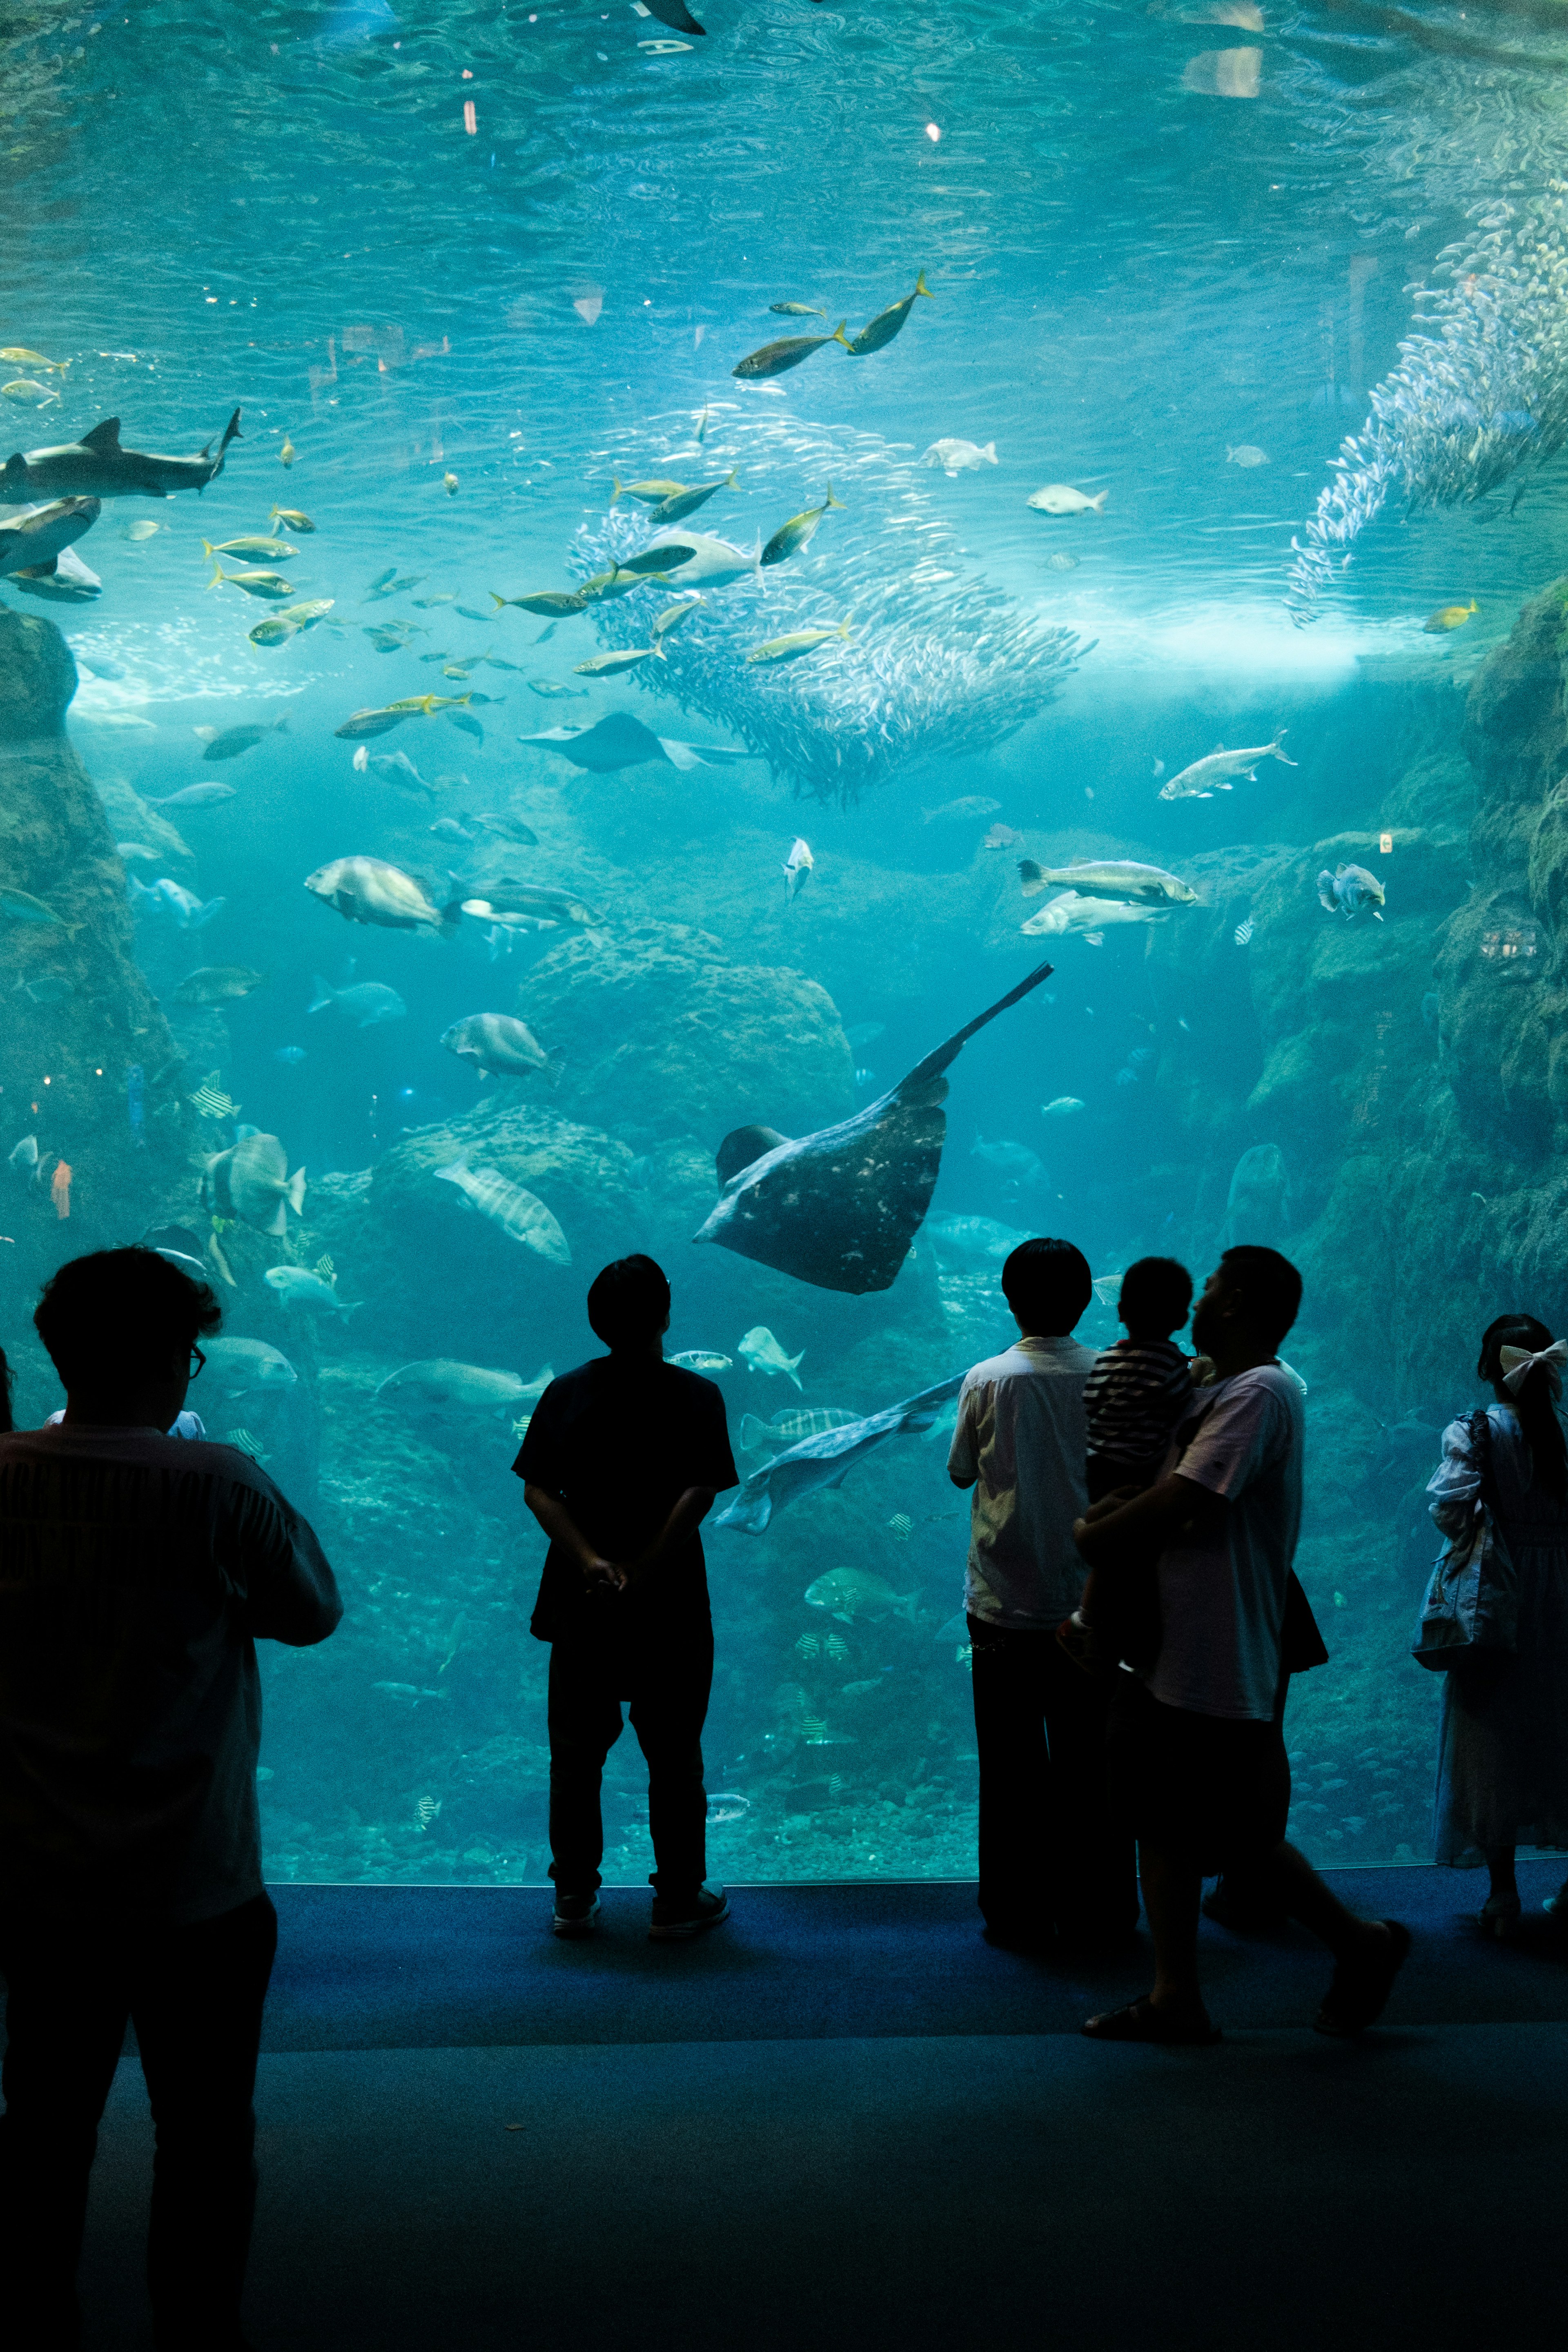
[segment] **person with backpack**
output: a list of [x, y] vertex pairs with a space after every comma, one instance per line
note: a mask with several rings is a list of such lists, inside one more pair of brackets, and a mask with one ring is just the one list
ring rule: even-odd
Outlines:
[[[1498, 1317], [1482, 1336], [1477, 1370], [1497, 1402], [1452, 1423], [1444, 1433], [1442, 1465], [1429, 1483], [1432, 1519], [1452, 1546], [1468, 1540], [1480, 1508], [1489, 1509], [1511, 1568], [1517, 1613], [1511, 1647], [1480, 1647], [1454, 1660], [1443, 1675], [1433, 1854], [1440, 1865], [1488, 1868], [1491, 1885], [1478, 1919], [1485, 1933], [1505, 1940], [1516, 1931], [1522, 1913], [1514, 1857], [1520, 1843], [1568, 1849], [1568, 1450], [1560, 1400], [1568, 1340], [1557, 1339], [1532, 1316]], [[1545, 1906], [1568, 1924], [1567, 1880]]]

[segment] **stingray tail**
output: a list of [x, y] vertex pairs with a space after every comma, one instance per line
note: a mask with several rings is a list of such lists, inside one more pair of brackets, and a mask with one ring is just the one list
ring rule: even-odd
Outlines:
[[894, 1091], [900, 1103], [941, 1102], [946, 1095], [943, 1075], [970, 1038], [1052, 976], [1053, 965], [1044, 963], [917, 1065]]

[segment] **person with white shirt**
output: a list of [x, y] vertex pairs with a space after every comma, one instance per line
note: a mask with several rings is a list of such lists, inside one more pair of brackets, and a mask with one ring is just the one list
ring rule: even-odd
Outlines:
[[1057, 1939], [1079, 1947], [1102, 1946], [1130, 1937], [1137, 1923], [1137, 1896], [1131, 1835], [1111, 1829], [1106, 1805], [1104, 1685], [1080, 1675], [1056, 1643], [1056, 1628], [1076, 1606], [1085, 1580], [1072, 1529], [1087, 1505], [1084, 1388], [1097, 1356], [1070, 1337], [1093, 1293], [1086, 1258], [1067, 1240], [1037, 1237], [1015, 1248], [1003, 1267], [1002, 1289], [1020, 1331], [1017, 1344], [972, 1368], [961, 1391], [948, 1468], [954, 1486], [973, 1490], [965, 1595], [979, 1767], [979, 1901], [988, 1941], [1038, 1949]]
[[263, 1885], [256, 1785], [261, 1709], [256, 1640], [304, 1647], [326, 1639], [343, 1613], [335, 1580], [311, 1529], [257, 1464], [233, 1447], [175, 1435], [202, 1338], [222, 1319], [213, 1293], [151, 1250], [131, 1247], [75, 1259], [53, 1276], [33, 1319], [68, 1395], [62, 1421], [0, 1436], [0, 1969], [7, 1987], [5, 2115], [0, 2119], [0, 2275], [16, 2345], [69, 2352], [80, 2336], [75, 2285], [98, 2125], [131, 2021], [154, 2111], [156, 2147], [147, 2270], [157, 2352], [245, 2352], [239, 2308], [256, 2192], [253, 2095], [262, 2011], [276, 1945], [277, 1915]]
[[1300, 1517], [1303, 1418], [1299, 1383], [1276, 1360], [1276, 1349], [1294, 1322], [1302, 1292], [1299, 1272], [1273, 1249], [1245, 1245], [1226, 1250], [1193, 1315], [1193, 1343], [1214, 1361], [1215, 1381], [1195, 1393], [1160, 1480], [1134, 1500], [1097, 1504], [1074, 1529], [1078, 1549], [1097, 1577], [1135, 1579], [1153, 1562], [1161, 1622], [1157, 1656], [1146, 1672], [1117, 1674], [1110, 1731], [1112, 1800], [1137, 1836], [1143, 1897], [1155, 1946], [1155, 1984], [1149, 1995], [1088, 2021], [1083, 2032], [1100, 2040], [1205, 2043], [1219, 2040], [1204, 2002], [1197, 1970], [1197, 1935], [1203, 1875], [1235, 1867], [1320, 1937], [1335, 1955], [1334, 1979], [1314, 2022], [1323, 2033], [1353, 2036], [1380, 2015], [1411, 1944], [1398, 1921], [1364, 1922], [1347, 1910], [1285, 1836], [1290, 1787], [1279, 1700], [1290, 1663], [1284, 1641], [1291, 1569]]

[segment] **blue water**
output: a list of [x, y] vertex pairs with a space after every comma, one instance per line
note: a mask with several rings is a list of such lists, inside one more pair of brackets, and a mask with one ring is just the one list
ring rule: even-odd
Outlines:
[[[1431, 1698], [1404, 1654], [1426, 1555], [1405, 1456], [1362, 1492], [1347, 1549], [1343, 1480], [1373, 1475], [1382, 1427], [1467, 1403], [1468, 1334], [1384, 1377], [1343, 1339], [1345, 1252], [1389, 1319], [1420, 1314], [1371, 1203], [1358, 1225], [1338, 1175], [1393, 1130], [1384, 1040], [1424, 1073], [1438, 1048], [1420, 1013], [1437, 929], [1466, 892], [1457, 759], [1463, 690], [1529, 595], [1568, 566], [1568, 531], [1544, 410], [1495, 504], [1386, 505], [1307, 620], [1288, 604], [1292, 547], [1453, 242], [1541, 197], [1565, 161], [1557, 18], [1542, 9], [1047, 5], [700, 5], [700, 39], [626, 7], [226, 6], [190, 0], [99, 16], [38, 5], [2, 13], [0, 331], [69, 374], [15, 367], [59, 399], [5, 408], [7, 449], [62, 442], [116, 415], [127, 446], [190, 453], [242, 411], [223, 475], [200, 497], [114, 501], [75, 551], [94, 576], [73, 603], [0, 585], [0, 601], [59, 627], [81, 671], [68, 728], [137, 876], [223, 903], [197, 930], [141, 910], [133, 949], [185, 1058], [147, 1097], [178, 1104], [189, 1172], [119, 1222], [212, 1232], [196, 1179], [242, 1121], [277, 1138], [309, 1184], [283, 1262], [330, 1267], [352, 1318], [288, 1307], [261, 1280], [271, 1253], [232, 1231], [226, 1328], [287, 1353], [298, 1385], [200, 1410], [248, 1435], [319, 1524], [350, 1603], [343, 1632], [320, 1654], [269, 1659], [267, 1839], [278, 1875], [537, 1878], [544, 1863], [543, 1654], [523, 1623], [542, 1548], [509, 1471], [513, 1412], [433, 1416], [374, 1393], [406, 1361], [449, 1357], [535, 1380], [591, 1352], [581, 1293], [618, 1248], [652, 1249], [676, 1285], [670, 1348], [721, 1351], [731, 1426], [799, 1404], [870, 1412], [960, 1370], [1006, 1335], [993, 1258], [955, 1220], [1070, 1234], [1107, 1278], [1149, 1249], [1207, 1270], [1241, 1153], [1277, 1141], [1294, 1185], [1276, 1238], [1307, 1266], [1308, 1305], [1286, 1352], [1309, 1379], [1312, 1497], [1302, 1567], [1336, 1659], [1295, 1701], [1300, 1832], [1330, 1860], [1420, 1854]], [[938, 1433], [905, 1437], [761, 1536], [710, 1539], [721, 1662], [708, 1744], [715, 1872], [751, 1876], [964, 1874], [973, 1864], [973, 1749], [959, 1606], [964, 1526]], [[1047, 955], [1058, 972], [955, 1065], [933, 1217], [891, 1293], [847, 1299], [691, 1245], [723, 1133], [754, 1119], [801, 1134], [868, 1100]], [[805, 553], [724, 587], [642, 668], [605, 679], [576, 666], [647, 637], [681, 581], [556, 621], [491, 601], [573, 586], [648, 530], [616, 478], [709, 482], [736, 470], [689, 525], [747, 551], [836, 491]], [[595, 919], [488, 943], [473, 915], [437, 940], [344, 921], [301, 886], [341, 856], [390, 860], [445, 903], [520, 883], [575, 891]], [[1203, 903], [1166, 926], [1040, 941], [1022, 937], [1016, 859], [1136, 858], [1191, 877]], [[1338, 994], [1307, 976], [1324, 912], [1279, 861], [1349, 835], [1390, 862], [1389, 919]], [[202, 543], [264, 531], [274, 505], [308, 515], [283, 562], [294, 600], [331, 599], [320, 624], [270, 648], [249, 639], [272, 607], [212, 578]], [[554, 1266], [470, 1213], [434, 1171], [468, 1146], [545, 1199], [572, 1250]], [[730, 371], [777, 335], [860, 328], [924, 274], [932, 297], [874, 357], [824, 351], [762, 386]], [[479, 1081], [439, 1041], [478, 1011], [523, 1017], [566, 1075]], [[629, 713], [678, 753], [599, 774], [524, 738]], [[1264, 744], [1282, 727], [1289, 755], [1215, 800], [1162, 802], [1159, 784], [1218, 744]], [[354, 763], [350, 714], [423, 693], [478, 698], [367, 741], [412, 762], [428, 791]], [[635, 1759], [613, 1763], [608, 1875], [647, 1869]], [[0, 1299], [28, 1412], [55, 1403], [19, 1279]], [[823, 1569], [853, 1559], [891, 1596], [838, 1620], [804, 1599]], [[852, 635], [776, 672], [742, 656], [784, 630], [849, 621]], [[241, 1001], [193, 1011], [174, 991], [207, 963], [266, 975]], [[737, 1355], [756, 1324], [803, 1358], [801, 1393]], [[394, 990], [404, 1013], [361, 1028], [317, 980]], [[996, 463], [949, 476], [923, 455], [940, 438], [995, 446]], [[209, 763], [209, 732], [287, 717], [287, 730]], [[1058, 520], [1026, 502], [1053, 482], [1105, 506]], [[121, 1239], [79, 1181], [69, 1240]], [[1291, 1091], [1289, 1036], [1324, 1047], [1317, 1087]], [[149, 802], [216, 779], [235, 797], [161, 813]], [[187, 1099], [208, 1074], [238, 1110], [204, 1118]], [[781, 869], [800, 835], [815, 865], [793, 900]], [[1434, 609], [1476, 601], [1458, 629], [1429, 633]], [[1079, 1336], [1116, 1336], [1099, 1298]]]

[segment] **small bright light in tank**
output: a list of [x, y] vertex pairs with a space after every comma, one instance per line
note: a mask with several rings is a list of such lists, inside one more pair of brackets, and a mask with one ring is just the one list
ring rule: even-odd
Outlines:
[[934, 143], [939, 142], [942, 135], [940, 127], [933, 122], [928, 122], [925, 127], [925, 135]]

